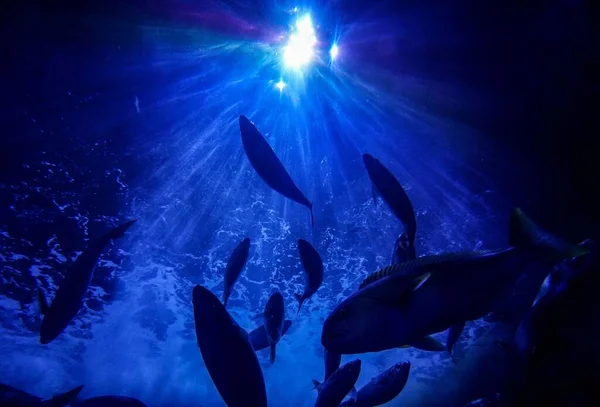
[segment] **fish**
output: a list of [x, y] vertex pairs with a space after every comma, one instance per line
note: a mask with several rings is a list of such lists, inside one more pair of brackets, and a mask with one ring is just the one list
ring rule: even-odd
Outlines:
[[397, 239], [395, 243], [394, 248], [392, 255], [391, 265], [398, 264], [408, 261], [416, 259], [416, 252], [414, 244], [414, 239], [412, 242], [409, 238], [406, 232], [403, 232]]
[[312, 296], [319, 288], [323, 280], [323, 262], [319, 254], [309, 242], [303, 239], [298, 239], [298, 250], [300, 255], [301, 263], [306, 273], [306, 285], [303, 294], [293, 294], [299, 303], [298, 310], [298, 314], [304, 301]]
[[105, 395], [103, 396], [97, 396], [82, 400], [71, 405], [74, 407], [146, 407], [146, 404], [137, 399], [130, 397], [125, 396], [109, 395]]
[[227, 263], [223, 279], [224, 286], [223, 297], [223, 303], [226, 308], [227, 306], [228, 300], [232, 292], [235, 283], [244, 269], [248, 258], [250, 245], [250, 240], [247, 236], [238, 244], [232, 253]]
[[112, 229], [107, 233], [99, 238], [90, 241], [87, 247], [69, 268], [59, 286], [59, 287], [50, 306], [42, 290], [38, 288], [38, 299], [43, 317], [40, 332], [40, 344], [48, 344], [58, 337], [66, 328], [82, 307], [85, 295], [90, 285], [94, 270], [102, 253], [107, 245], [113, 240], [123, 237], [125, 233], [137, 220], [130, 220], [119, 226]]
[[252, 166], [258, 175], [271, 188], [282, 195], [308, 208], [310, 212], [311, 220], [311, 225], [314, 227], [313, 205], [296, 185], [287, 171], [271, 147], [266, 140], [251, 121], [246, 116], [242, 115], [239, 118], [239, 126], [244, 150]]
[[266, 330], [270, 351], [270, 362], [274, 363], [276, 355], [276, 346], [282, 336], [283, 329], [285, 318], [285, 314], [284, 299], [280, 292], [274, 292], [267, 302], [263, 315], [264, 319], [264, 326]]
[[5, 384], [0, 384], [0, 405], [4, 407], [32, 407], [36, 406], [41, 407], [60, 407], [65, 406], [71, 403], [83, 389], [83, 384], [77, 387], [64, 393], [59, 394], [51, 398], [45, 400], [39, 397]]
[[[394, 214], [403, 225], [403, 226], [409, 242], [414, 243], [417, 228], [415, 212], [411, 202], [407, 194], [401, 185], [391, 172], [378, 160], [366, 152], [363, 156], [363, 161], [369, 177], [374, 187], [373, 190], [379, 194], [389, 207]], [[376, 199], [374, 193], [374, 201]]]
[[[318, 394], [314, 407], [337, 407], [354, 387], [360, 373], [361, 367], [361, 361], [357, 359], [343, 365], [339, 368], [323, 383], [313, 380], [314, 388], [317, 390]], [[355, 393], [352, 398], [356, 397]]]
[[325, 371], [324, 382], [340, 367], [341, 363], [341, 354], [337, 354], [326, 350], [324, 352], [325, 367]]
[[[252, 345], [255, 351], [262, 350], [269, 347], [269, 345], [266, 328], [265, 328], [264, 324], [259, 326], [255, 329], [249, 333], [249, 338]], [[282, 337], [288, 330], [292, 324], [292, 320], [285, 320], [282, 332]]]
[[225, 404], [229, 407], [244, 407], [248, 406], [267, 407], [266, 389], [263, 374], [258, 359], [251, 343], [247, 332], [231, 317], [222, 303], [211, 291], [197, 284], [193, 289], [192, 296], [195, 329], [197, 341], [203, 361], [210, 376]]
[[329, 351], [344, 354], [375, 352], [404, 346], [423, 337], [445, 330], [455, 324], [480, 318], [487, 314], [496, 301], [517, 279], [523, 266], [535, 261], [552, 264], [565, 258], [574, 257], [584, 254], [586, 250], [551, 235], [533, 223], [520, 209], [516, 208], [510, 216], [509, 248], [479, 252], [451, 253], [420, 257], [414, 260], [387, 267], [368, 276], [357, 291], [344, 300], [329, 314], [324, 323], [321, 339], [322, 345]]
[[452, 357], [452, 350], [454, 346], [458, 340], [464, 329], [466, 321], [462, 321], [457, 323], [450, 326], [447, 336], [446, 343], [446, 347], [451, 357]]
[[386, 370], [382, 373], [372, 379], [356, 393], [356, 400], [349, 400], [342, 403], [339, 407], [369, 407], [382, 405], [389, 402], [398, 396], [404, 388], [408, 380], [411, 365], [409, 361], [405, 361], [396, 364]]

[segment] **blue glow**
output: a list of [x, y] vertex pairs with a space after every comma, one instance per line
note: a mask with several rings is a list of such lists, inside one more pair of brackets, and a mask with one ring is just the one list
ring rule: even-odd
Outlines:
[[330, 50], [330, 55], [332, 60], [336, 58], [339, 53], [339, 48], [337, 44], [333, 44]]
[[315, 52], [314, 48], [317, 43], [316, 33], [315, 32], [310, 15], [306, 14], [301, 18], [296, 21], [296, 30], [291, 34], [283, 54], [284, 62], [285, 66], [296, 69], [298, 69], [310, 63], [314, 56]]

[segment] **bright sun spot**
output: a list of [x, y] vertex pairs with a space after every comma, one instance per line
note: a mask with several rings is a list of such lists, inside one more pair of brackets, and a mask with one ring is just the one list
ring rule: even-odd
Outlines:
[[336, 44], [332, 44], [334, 45], [331, 47], [330, 53], [331, 59], [335, 59], [337, 56], [339, 52], [339, 49], [337, 45]]
[[284, 50], [284, 62], [286, 66], [298, 69], [311, 61], [314, 55], [314, 48], [317, 42], [315, 31], [309, 14], [308, 14], [296, 21], [296, 30], [291, 34], [288, 42]]
[[277, 84], [276, 82], [276, 86], [281, 92], [285, 86], [285, 84], [281, 79]]

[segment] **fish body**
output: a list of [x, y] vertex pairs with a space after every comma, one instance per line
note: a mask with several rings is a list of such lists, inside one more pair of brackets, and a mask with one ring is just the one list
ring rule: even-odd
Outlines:
[[332, 374], [325, 382], [321, 384], [313, 380], [318, 392], [317, 399], [314, 406], [317, 407], [338, 407], [343, 400], [355, 385], [361, 370], [361, 361], [357, 359], [343, 365]]
[[224, 275], [224, 283], [223, 302], [225, 307], [227, 307], [228, 300], [232, 292], [233, 287], [243, 270], [246, 264], [248, 258], [250, 245], [250, 238], [245, 238], [237, 245], [230, 257], [227, 264]]
[[269, 144], [251, 121], [243, 115], [239, 117], [239, 124], [243, 147], [246, 154], [253, 168], [268, 186], [282, 195], [310, 209], [311, 221], [314, 227], [313, 205], [296, 185], [283, 165]]
[[396, 364], [374, 378], [362, 388], [358, 390], [355, 401], [345, 401], [340, 407], [346, 406], [363, 407], [369, 407], [378, 406], [387, 403], [392, 400], [400, 394], [404, 388], [408, 380], [410, 369], [410, 362], [407, 361]]
[[7, 407], [61, 407], [70, 404], [77, 396], [81, 392], [83, 385], [77, 387], [64, 393], [59, 394], [49, 399], [43, 399], [8, 385], [4, 384], [0, 384], [0, 406]]
[[511, 246], [501, 250], [478, 252], [454, 253], [422, 257], [381, 270], [366, 278], [359, 290], [337, 306], [325, 321], [322, 334], [322, 344], [329, 351], [345, 354], [373, 352], [409, 345], [412, 341], [443, 330], [465, 321], [479, 319], [489, 312], [496, 301], [517, 278], [523, 265], [531, 261], [542, 260], [551, 261], [575, 253], [582, 253], [578, 248], [548, 237], [534, 226], [518, 209], [511, 218]]
[[414, 245], [414, 241], [415, 240], [411, 241], [405, 231], [397, 239], [394, 246], [394, 250], [392, 254], [392, 258], [391, 265], [397, 264], [416, 259], [416, 251]]
[[193, 290], [193, 305], [196, 336], [199, 348], [206, 368], [211, 378], [223, 400], [228, 407], [245, 407], [250, 406], [267, 407], [267, 399], [264, 379], [258, 360], [247, 333], [236, 323], [216, 296], [206, 288], [196, 284]]
[[71, 405], [74, 407], [146, 407], [146, 404], [137, 399], [131, 397], [111, 395], [105, 395], [90, 398], [82, 400]]
[[110, 241], [123, 237], [126, 230], [136, 221], [131, 220], [111, 230], [103, 236], [89, 242], [88, 246], [77, 258], [68, 270], [60, 284], [52, 303], [49, 305], [42, 291], [38, 289], [38, 297], [43, 316], [40, 333], [40, 343], [48, 344], [60, 335], [66, 328], [82, 307], [85, 295], [90, 285], [94, 270], [100, 256]]
[[282, 336], [285, 318], [285, 310], [283, 297], [280, 292], [275, 292], [270, 297], [265, 307], [264, 316], [264, 326], [267, 333], [267, 337], [270, 349], [270, 359], [271, 363], [274, 363], [276, 354], [276, 346]]
[[341, 354], [337, 354], [326, 350], [324, 351], [325, 369], [325, 373], [324, 382], [340, 367], [341, 363]]
[[[255, 329], [249, 333], [249, 339], [255, 351], [263, 350], [269, 347], [269, 345], [266, 328], [263, 323]], [[285, 320], [282, 332], [282, 336], [286, 334], [286, 333], [292, 324], [292, 320]]]
[[[408, 196], [401, 185], [391, 172], [378, 160], [369, 154], [363, 154], [363, 161], [369, 177], [372, 183], [375, 187], [374, 190], [379, 194], [403, 225], [409, 241], [414, 242], [416, 231], [416, 219], [413, 206]], [[374, 201], [376, 196], [374, 192]]]
[[306, 279], [306, 284], [305, 289], [302, 295], [296, 293], [295, 296], [299, 303], [298, 309], [298, 313], [304, 301], [312, 296], [319, 288], [323, 280], [323, 262], [319, 254], [313, 246], [307, 241], [303, 239], [298, 239], [298, 250], [300, 255], [301, 263], [305, 271]]

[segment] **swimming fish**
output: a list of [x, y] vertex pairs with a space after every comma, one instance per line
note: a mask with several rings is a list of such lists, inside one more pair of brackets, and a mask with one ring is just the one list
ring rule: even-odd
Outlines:
[[196, 336], [200, 351], [207, 370], [225, 404], [229, 407], [245, 407], [250, 406], [267, 407], [267, 398], [265, 384], [261, 368], [247, 332], [238, 325], [229, 314], [224, 306], [214, 294], [204, 287], [196, 285], [193, 290], [193, 305]]
[[266, 140], [251, 121], [246, 117], [242, 115], [239, 118], [239, 124], [243, 146], [247, 156], [252, 166], [260, 177], [274, 190], [286, 197], [310, 209], [311, 223], [314, 227], [313, 205], [305, 196], [296, 185], [271, 147]]
[[442, 331], [456, 324], [480, 318], [487, 314], [497, 300], [517, 279], [523, 266], [533, 261], [538, 261], [552, 264], [565, 258], [582, 255], [586, 251], [578, 246], [565, 242], [549, 234], [538, 227], [517, 208], [511, 214], [510, 229], [510, 247], [500, 250], [480, 252], [454, 253], [421, 257], [404, 263], [387, 267], [366, 278], [359, 290], [340, 303], [325, 320], [322, 333], [322, 345], [329, 351], [344, 354], [375, 352], [404, 346], [425, 336]]
[[0, 405], [4, 407], [61, 407], [70, 404], [77, 396], [81, 392], [83, 385], [77, 387], [64, 393], [59, 394], [51, 398], [45, 400], [39, 397], [5, 384], [0, 384]]
[[[266, 328], [263, 323], [255, 329], [249, 333], [249, 339], [255, 351], [258, 351], [269, 347], [269, 345]], [[282, 337], [286, 333], [292, 324], [292, 320], [285, 320], [282, 332]]]
[[40, 333], [40, 343], [48, 344], [60, 335], [66, 328], [82, 307], [84, 298], [91, 282], [94, 270], [100, 256], [110, 241], [124, 236], [125, 232], [137, 220], [131, 220], [115, 228], [99, 238], [90, 241], [87, 247], [77, 258], [67, 271], [59, 286], [51, 305], [49, 305], [43, 292], [38, 288], [38, 298], [43, 318]]
[[324, 353], [325, 367], [325, 373], [324, 382], [340, 367], [341, 361], [341, 354], [337, 354], [329, 351], [325, 349]]
[[408, 261], [416, 259], [416, 252], [414, 244], [414, 238], [412, 242], [405, 231], [397, 238], [395, 243], [394, 248], [392, 255], [391, 265], [398, 264]]
[[363, 156], [363, 161], [370, 179], [376, 190], [403, 225], [408, 240], [413, 245], [416, 233], [416, 218], [412, 204], [407, 194], [401, 185], [391, 172], [378, 160], [369, 154], [364, 153]]
[[298, 241], [298, 248], [302, 265], [306, 274], [306, 286], [303, 294], [294, 294], [299, 303], [298, 309], [298, 313], [304, 301], [312, 296], [319, 288], [323, 280], [323, 263], [319, 254], [309, 242], [300, 238]]
[[[361, 370], [361, 361], [357, 359], [343, 365], [338, 369], [322, 384], [313, 379], [313, 383], [318, 392], [317, 399], [315, 403], [315, 407], [337, 407], [344, 399], [349, 392], [353, 389]], [[352, 398], [356, 397], [355, 393]]]
[[265, 307], [263, 316], [264, 320], [264, 326], [267, 333], [267, 337], [270, 349], [270, 362], [274, 364], [276, 353], [276, 346], [281, 338], [283, 330], [285, 318], [285, 314], [284, 299], [280, 292], [275, 292], [270, 297]]
[[224, 281], [223, 302], [224, 306], [227, 307], [228, 300], [232, 292], [235, 283], [243, 270], [248, 258], [250, 245], [250, 239], [246, 237], [235, 248], [228, 261], [225, 271], [223, 281]]
[[396, 364], [374, 378], [357, 392], [356, 400], [349, 400], [342, 403], [340, 407], [352, 406], [355, 407], [371, 407], [385, 404], [397, 397], [403, 390], [408, 380], [411, 365], [409, 361], [405, 361]]

